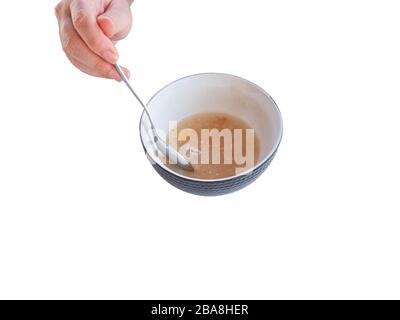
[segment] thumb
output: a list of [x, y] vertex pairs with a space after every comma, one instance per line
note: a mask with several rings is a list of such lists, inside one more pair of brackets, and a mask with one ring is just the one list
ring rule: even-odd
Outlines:
[[99, 16], [98, 15], [97, 22], [98, 24], [105, 34], [112, 40], [118, 41], [126, 37], [131, 29], [132, 23], [132, 16], [128, 1], [112, 1], [105, 12]]

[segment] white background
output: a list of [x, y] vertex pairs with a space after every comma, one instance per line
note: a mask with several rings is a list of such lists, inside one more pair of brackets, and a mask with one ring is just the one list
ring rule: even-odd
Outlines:
[[57, 25], [53, 11], [56, 1], [10, 1], [3, 3], [0, 24], [2, 32], [0, 93], [0, 298], [171, 298], [279, 299], [284, 298], [400, 298], [400, 194], [400, 94], [399, 3], [395, 0], [370, 1], [208, 0], [137, 0], [133, 7], [134, 23], [131, 35], [118, 46], [122, 64], [131, 68], [133, 84], [146, 101], [165, 84], [186, 75], [210, 71], [232, 73], [257, 83], [270, 93], [283, 112], [284, 136], [278, 155], [264, 175], [246, 189], [230, 195], [214, 198], [197, 197], [174, 189], [157, 175], [143, 153], [138, 134], [138, 125], [141, 109], [121, 83], [85, 76], [68, 63], [59, 43]]

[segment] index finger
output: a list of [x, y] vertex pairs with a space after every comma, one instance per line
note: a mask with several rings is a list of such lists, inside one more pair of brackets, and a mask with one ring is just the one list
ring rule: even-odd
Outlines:
[[99, 13], [94, 1], [75, 0], [71, 2], [70, 9], [72, 19], [74, 27], [80, 36], [90, 49], [99, 56], [101, 57], [111, 64], [115, 64], [118, 59], [118, 54], [116, 49], [112, 42], [103, 32], [97, 24], [97, 16]]

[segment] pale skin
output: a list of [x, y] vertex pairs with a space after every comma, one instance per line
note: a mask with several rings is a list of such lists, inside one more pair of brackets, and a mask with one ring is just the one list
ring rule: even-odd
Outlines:
[[[118, 52], [115, 46], [118, 41], [123, 39], [129, 34], [132, 24], [131, 6], [134, 0], [63, 0], [55, 7], [55, 13], [59, 24], [60, 38], [63, 49], [68, 58], [74, 66], [85, 73], [90, 75], [119, 81], [121, 80], [116, 70], [113, 65], [118, 61]], [[125, 74], [129, 77], [130, 73], [128, 69], [123, 68]]]

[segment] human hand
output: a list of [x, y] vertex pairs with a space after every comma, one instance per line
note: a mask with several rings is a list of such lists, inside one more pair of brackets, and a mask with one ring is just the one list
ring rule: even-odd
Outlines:
[[[134, 0], [63, 0], [55, 7], [55, 12], [59, 25], [60, 37], [63, 49], [71, 63], [83, 72], [93, 76], [113, 79], [120, 81], [120, 77], [113, 65], [118, 61], [118, 54], [115, 44], [120, 40], [126, 37], [131, 29], [132, 21], [130, 6]], [[129, 77], [130, 73], [128, 69], [123, 68], [124, 73]]]

